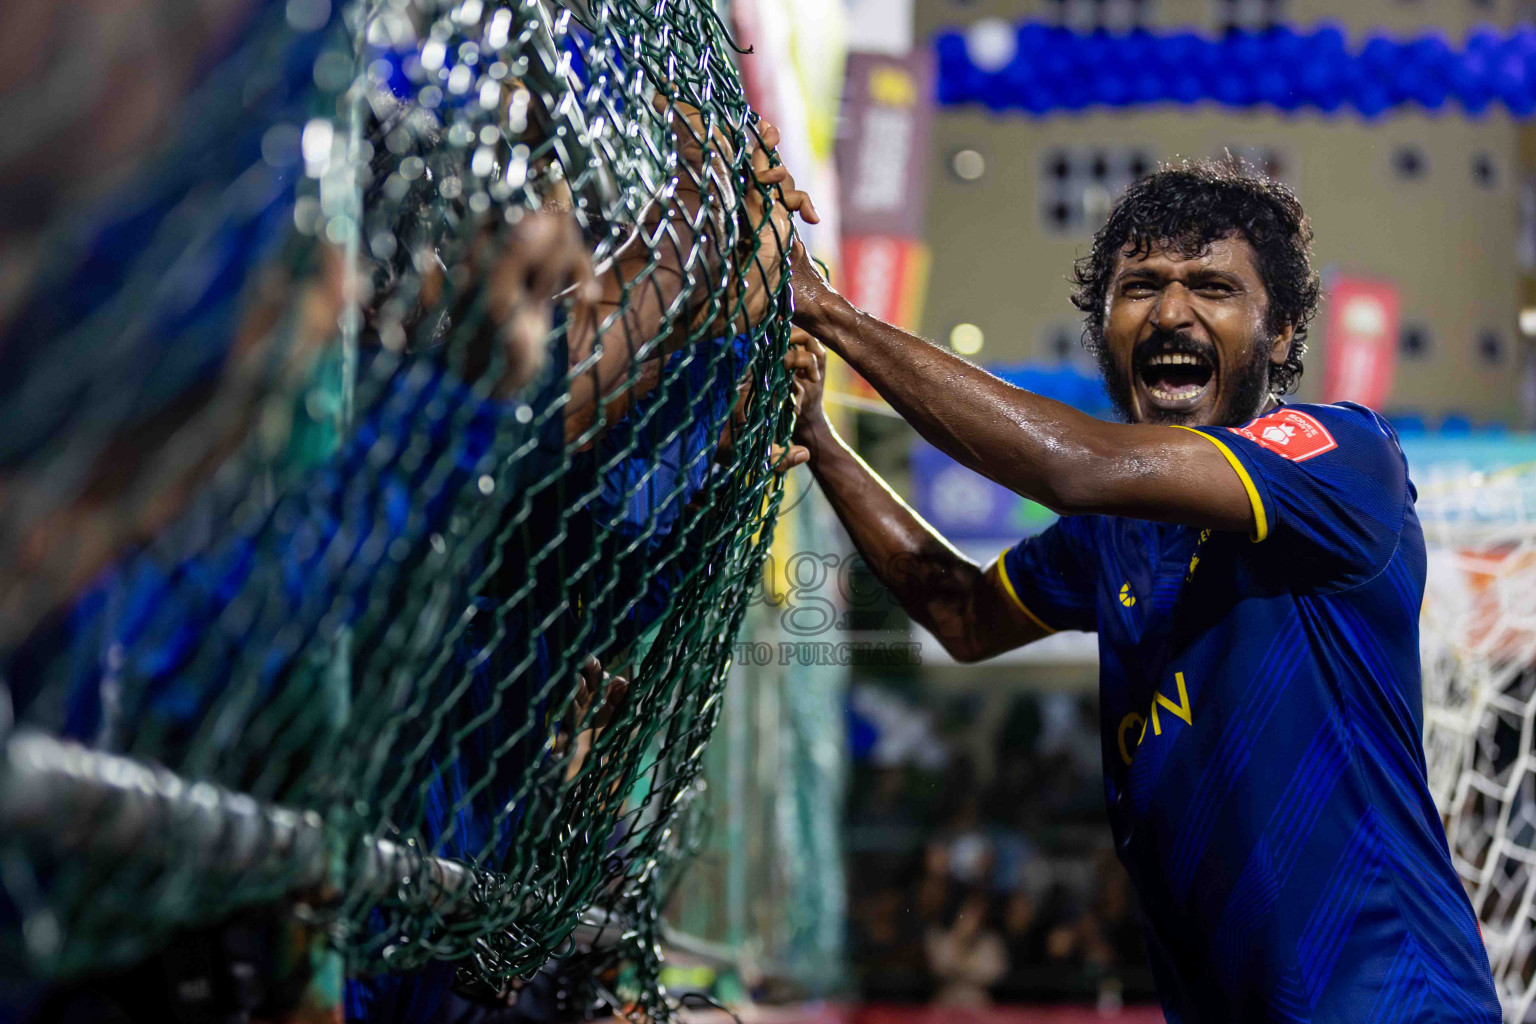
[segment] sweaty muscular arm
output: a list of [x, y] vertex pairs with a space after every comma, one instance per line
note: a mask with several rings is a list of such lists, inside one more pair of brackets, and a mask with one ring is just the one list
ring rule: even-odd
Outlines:
[[927, 440], [969, 468], [1062, 514], [1112, 514], [1234, 531], [1249, 531], [1254, 525], [1252, 505], [1243, 484], [1219, 448], [1191, 431], [1161, 426], [1108, 423], [1010, 385], [957, 356], [860, 311], [821, 280], [797, 246], [794, 266], [796, 322], [849, 362]]
[[960, 554], [881, 480], [845, 443], [823, 416], [821, 401], [825, 354], [819, 343], [803, 331], [795, 331], [786, 364], [795, 372], [798, 410], [794, 441], [809, 452], [809, 464], [817, 481], [866, 563], [912, 618], [936, 636], [954, 659], [965, 662], [981, 660], [1045, 636], [1047, 631], [1019, 610], [1000, 581], [998, 562], [984, 569]]

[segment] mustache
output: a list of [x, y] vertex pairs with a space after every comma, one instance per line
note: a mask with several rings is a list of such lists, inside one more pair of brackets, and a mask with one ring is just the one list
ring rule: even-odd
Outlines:
[[1199, 340], [1187, 332], [1158, 330], [1134, 347], [1132, 354], [1132, 367], [1142, 367], [1154, 356], [1166, 354], [1184, 354], [1197, 356], [1208, 362], [1213, 369], [1218, 365], [1215, 345]]

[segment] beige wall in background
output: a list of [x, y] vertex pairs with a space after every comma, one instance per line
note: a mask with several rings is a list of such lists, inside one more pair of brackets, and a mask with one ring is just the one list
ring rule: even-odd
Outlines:
[[[1031, 119], [1019, 113], [990, 114], [980, 109], [941, 110], [934, 129], [928, 237], [934, 255], [923, 331], [942, 342], [956, 322], [976, 323], [987, 337], [980, 360], [1004, 362], [1048, 357], [1051, 332], [1076, 329], [1077, 314], [1068, 301], [1070, 263], [1087, 249], [1088, 229], [1066, 235], [1050, 232], [1041, 214], [1043, 155], [1058, 147], [1139, 146], [1157, 161], [1217, 155], [1224, 148], [1274, 148], [1315, 223], [1317, 266], [1390, 279], [1401, 288], [1404, 322], [1427, 326], [1431, 345], [1423, 358], [1400, 358], [1392, 405], [1431, 413], [1458, 409], [1479, 418], [1519, 424], [1527, 347], [1516, 328], [1522, 276], [1516, 257], [1521, 179], [1518, 127], [1497, 109], [1482, 121], [1471, 121], [1452, 108], [1440, 116], [1397, 112], [1368, 125], [1356, 115], [1237, 113], [1206, 107]], [[1405, 4], [1398, 0], [1350, 0], [1349, 29], [1417, 30], [1432, 22], [1456, 39], [1472, 24], [1507, 21], [1512, 0], [1500, 0], [1488, 11], [1462, 0]], [[993, 14], [1015, 19], [1038, 14], [1047, 4], [918, 0], [919, 39], [938, 28]], [[1204, 0], [1158, 0], [1157, 25], [1204, 24], [1213, 6]], [[963, 148], [977, 149], [986, 160], [986, 173], [974, 183], [958, 180], [950, 171], [950, 155]], [[1297, 26], [1340, 15], [1326, 3], [1292, 0], [1290, 20]], [[1424, 156], [1425, 173], [1407, 180], [1394, 173], [1394, 156], [1404, 146], [1415, 146]], [[1312, 398], [1322, 378], [1323, 312], [1301, 394]], [[1480, 359], [1476, 343], [1484, 331], [1495, 331], [1503, 341], [1503, 357], [1494, 365]], [[1491, 157], [1497, 181], [1485, 188], [1474, 180], [1471, 163], [1478, 152]]]

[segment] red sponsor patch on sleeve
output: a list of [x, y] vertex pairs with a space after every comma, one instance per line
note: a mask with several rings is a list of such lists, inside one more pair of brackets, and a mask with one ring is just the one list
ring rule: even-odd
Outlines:
[[1307, 460], [1337, 448], [1337, 443], [1321, 422], [1309, 415], [1297, 410], [1282, 408], [1241, 427], [1229, 427], [1228, 429], [1292, 461], [1299, 462]]

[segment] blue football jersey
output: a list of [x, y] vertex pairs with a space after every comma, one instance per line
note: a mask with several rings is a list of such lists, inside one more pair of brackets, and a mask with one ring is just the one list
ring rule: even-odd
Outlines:
[[1235, 469], [1253, 506], [1253, 536], [1116, 517], [1068, 517], [1003, 554], [1004, 580], [1016, 603], [1048, 629], [1098, 631], [1101, 663], [1101, 734], [1106, 798], [1117, 850], [1139, 893], [1146, 941], [1169, 1022], [1498, 1022], [1500, 1012], [1477, 922], [1455, 871], [1426, 779], [1417, 634], [1427, 557], [1405, 459], [1390, 426], [1363, 406], [1285, 405], [1241, 427], [1198, 428]]

